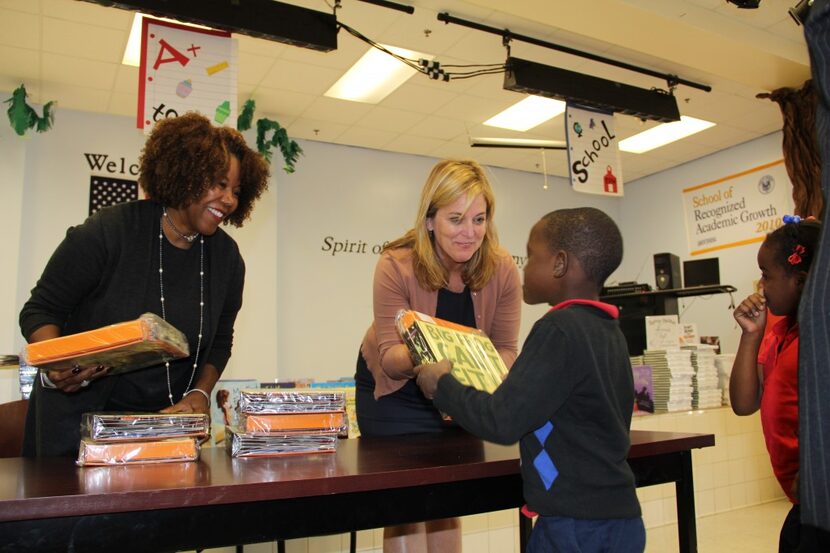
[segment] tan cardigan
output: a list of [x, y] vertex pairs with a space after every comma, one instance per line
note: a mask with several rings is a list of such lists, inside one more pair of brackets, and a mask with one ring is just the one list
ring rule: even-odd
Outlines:
[[[425, 290], [420, 286], [414, 273], [412, 261], [412, 249], [400, 248], [383, 253], [376, 267], [373, 286], [373, 301], [374, 321], [367, 331], [361, 346], [361, 352], [375, 380], [374, 398], [378, 398], [396, 391], [406, 383], [405, 379], [393, 379], [383, 370], [383, 360], [386, 353], [392, 346], [403, 343], [395, 327], [395, 316], [400, 309], [412, 309], [432, 316], [436, 315], [438, 292]], [[495, 274], [481, 290], [472, 291], [472, 296], [477, 326], [491, 339], [509, 369], [517, 357], [522, 291], [518, 270], [507, 250], [499, 249], [499, 262]]]

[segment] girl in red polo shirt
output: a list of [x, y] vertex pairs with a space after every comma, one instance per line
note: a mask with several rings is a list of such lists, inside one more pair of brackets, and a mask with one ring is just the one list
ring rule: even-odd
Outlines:
[[[762, 427], [775, 476], [793, 505], [782, 526], [779, 542], [779, 553], [813, 551], [802, 539], [798, 499], [799, 446], [798, 441], [798, 352], [799, 338], [797, 316], [801, 295], [818, 243], [820, 225], [816, 219], [785, 216], [783, 225], [768, 235], [759, 249], [757, 260], [761, 271], [760, 290], [746, 298], [732, 313], [742, 332], [730, 380], [730, 399], [733, 411], [738, 415], [751, 415], [760, 408]], [[781, 318], [767, 328], [768, 312]]]

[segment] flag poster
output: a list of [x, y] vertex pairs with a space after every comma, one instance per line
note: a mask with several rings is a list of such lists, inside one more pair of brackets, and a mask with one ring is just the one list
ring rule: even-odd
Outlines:
[[606, 113], [583, 109], [568, 105], [566, 109], [566, 136], [571, 185], [574, 191], [586, 193], [614, 196], [623, 196], [623, 187], [618, 142], [615, 131], [613, 113]]
[[767, 234], [782, 225], [783, 214], [792, 213], [792, 186], [787, 175], [783, 159], [712, 181], [687, 188], [682, 191], [688, 245], [691, 255], [697, 255], [752, 243], [762, 242]]
[[121, 203], [136, 200], [138, 199], [138, 185], [137, 181], [106, 176], [90, 176], [89, 215], [91, 215], [100, 209]]
[[142, 22], [142, 38], [138, 103], [137, 127], [144, 129], [145, 134], [149, 133], [156, 121], [193, 111], [201, 113], [218, 125], [236, 127], [237, 114], [237, 58], [236, 43], [228, 32], [196, 28], [145, 17]]

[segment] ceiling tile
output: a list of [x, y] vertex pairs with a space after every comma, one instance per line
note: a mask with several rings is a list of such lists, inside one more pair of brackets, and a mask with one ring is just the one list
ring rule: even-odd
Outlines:
[[364, 115], [372, 109], [372, 105], [363, 103], [340, 100], [324, 97], [320, 97], [313, 101], [311, 105], [301, 114], [305, 118], [324, 120], [347, 125], [351, 125], [355, 123]]
[[246, 54], [243, 59], [244, 62], [239, 64], [237, 82], [244, 84], [259, 85], [269, 72], [274, 63], [274, 58], [269, 56], [263, 56], [255, 54]]
[[133, 93], [128, 93], [113, 91], [110, 96], [106, 111], [108, 113], [133, 117], [135, 117], [137, 113], [137, 95]]
[[118, 64], [117, 66], [115, 83], [112, 90], [122, 93], [130, 93], [137, 98], [139, 78], [139, 68], [122, 64]]
[[8, 46], [14, 46], [19, 48], [36, 49], [40, 48], [41, 28], [40, 17], [34, 14], [4, 9], [0, 9], [0, 44]]
[[0, 10], [4, 10], [6, 9], [25, 12], [35, 14], [41, 13], [41, 0], [0, 0]]
[[42, 13], [55, 18], [82, 23], [87, 23], [107, 28], [118, 29], [128, 33], [134, 17], [135, 11], [100, 6], [90, 2], [73, 0], [42, 0]]
[[436, 83], [432, 86], [425, 86], [413, 83], [411, 78], [406, 84], [400, 87], [384, 99], [380, 104], [385, 107], [429, 114], [434, 112], [457, 97], [457, 95], [441, 87], [441, 83]]
[[464, 137], [468, 136], [467, 129], [463, 121], [456, 119], [452, 119], [434, 116], [428, 116], [420, 122], [408, 130], [407, 133], [415, 136], [419, 136], [437, 138], [443, 140], [452, 140], [457, 137]]
[[295, 139], [300, 138], [327, 142], [334, 141], [341, 134], [347, 130], [348, 126], [331, 122], [302, 118], [298, 118], [287, 126], [288, 135]]
[[261, 80], [261, 85], [267, 87], [321, 95], [327, 91], [342, 74], [340, 70], [278, 59], [271, 68], [267, 75]]
[[408, 135], [400, 135], [387, 144], [387, 148], [393, 151], [423, 155], [427, 155], [441, 146], [444, 142], [439, 140]]
[[108, 29], [103, 27], [62, 20], [49, 17], [44, 17], [43, 22], [43, 50], [47, 52], [56, 53], [77, 58], [116, 63], [120, 63], [128, 36], [127, 32], [119, 30]]
[[2, 45], [0, 45], [0, 74], [6, 77], [12, 82], [16, 83], [10, 91], [22, 84], [30, 85], [37, 81], [40, 76], [40, 60], [41, 56], [38, 51], [18, 48]]
[[371, 148], [380, 149], [398, 136], [398, 133], [391, 132], [374, 129], [370, 129], [352, 126], [336, 138], [338, 143]]
[[316, 97], [309, 94], [303, 94], [289, 91], [272, 89], [262, 87], [258, 87], [253, 91], [252, 98], [256, 101], [257, 111], [264, 114], [298, 116], [309, 107]]
[[71, 109], [92, 112], [104, 112], [109, 103], [110, 91], [99, 89], [76, 86], [63, 83], [51, 82], [47, 82], [42, 85], [42, 97], [56, 100], [58, 104], [58, 111], [56, 114], [56, 121], [59, 121], [60, 113], [60, 109]]
[[[120, 64], [88, 60], [51, 53], [44, 53], [42, 59], [44, 80], [51, 83], [71, 85], [79, 88], [85, 87], [110, 90], [114, 86], [116, 72]], [[83, 83], [84, 87], [81, 87], [76, 83]]]
[[375, 106], [371, 110], [361, 117], [358, 124], [362, 127], [381, 130], [398, 133], [404, 132], [416, 125], [425, 118], [424, 114], [408, 111], [388, 108], [383, 106]]

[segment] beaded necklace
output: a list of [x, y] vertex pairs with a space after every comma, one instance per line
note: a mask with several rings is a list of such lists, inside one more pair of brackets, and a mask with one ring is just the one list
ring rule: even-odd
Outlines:
[[[182, 234], [173, 225], [164, 208], [164, 217], [169, 223], [172, 229], [180, 236], [189, 242], [194, 241], [197, 235], [200, 239], [200, 268], [199, 272], [200, 280], [199, 326], [197, 343], [191, 375], [182, 397], [187, 394], [194, 379], [197, 368], [198, 357], [202, 339], [204, 308], [204, 237], [197, 233], [193, 235], [193, 240]], [[159, 273], [160, 295], [162, 318], [166, 321], [166, 315], [163, 276], [163, 243], [165, 239], [163, 233], [163, 225], [160, 225], [159, 236]], [[165, 361], [168, 396], [171, 406], [174, 405], [170, 373], [170, 365], [169, 361]]]

